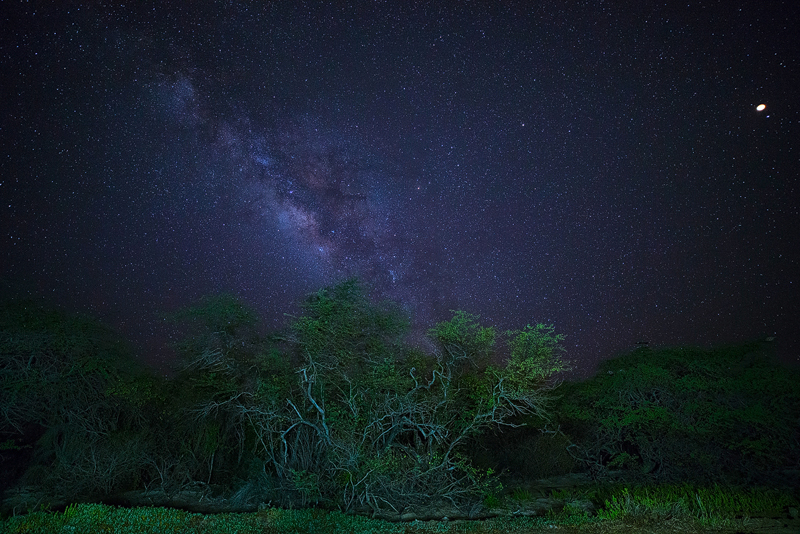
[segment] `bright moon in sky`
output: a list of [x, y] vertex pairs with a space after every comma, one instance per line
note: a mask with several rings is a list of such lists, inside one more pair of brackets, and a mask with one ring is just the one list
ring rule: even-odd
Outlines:
[[757, 111], [761, 111], [765, 110], [766, 106], [765, 104], [759, 104], [756, 108]]

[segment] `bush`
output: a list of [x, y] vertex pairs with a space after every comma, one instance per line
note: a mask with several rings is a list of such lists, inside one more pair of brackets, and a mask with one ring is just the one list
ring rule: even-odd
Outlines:
[[[285, 504], [323, 503], [349, 509], [354, 507], [397, 508], [443, 498], [454, 502], [479, 501], [497, 486], [490, 472], [477, 470], [465, 454], [467, 443], [490, 427], [508, 425], [512, 417], [525, 413], [546, 417], [550, 376], [562, 367], [559, 348], [560, 337], [544, 327], [509, 333], [512, 348], [509, 365], [491, 365], [496, 339], [494, 328], [480, 326], [476, 317], [460, 311], [429, 331], [438, 351], [429, 355], [403, 344], [410, 320], [392, 303], [372, 304], [358, 280], [349, 280], [310, 295], [303, 304], [302, 315], [293, 318], [284, 332], [274, 337], [279, 344], [268, 349], [252, 343], [250, 353], [244, 355], [235, 330], [226, 332], [227, 345], [206, 332], [183, 346], [188, 347], [185, 382], [196, 429], [215, 421], [221, 436], [232, 436], [258, 459], [264, 473], [281, 484]], [[242, 499], [256, 490], [252, 484], [242, 485]]]
[[800, 417], [800, 373], [780, 366], [767, 354], [763, 344], [751, 343], [738, 346], [710, 350], [683, 348], [653, 350], [642, 348], [603, 363], [595, 377], [585, 382], [566, 386], [557, 408], [560, 424], [576, 443], [571, 450], [584, 465], [598, 476], [607, 476], [610, 470], [624, 470], [631, 476], [662, 481], [692, 480], [703, 481], [715, 480], [741, 483], [766, 481], [769, 477], [800, 462], [796, 445], [800, 437], [796, 423]]
[[129, 439], [142, 428], [141, 403], [146, 396], [147, 373], [135, 361], [127, 344], [111, 330], [90, 318], [65, 313], [52, 307], [29, 301], [13, 301], [0, 306], [0, 440], [10, 445], [7, 450], [18, 448], [18, 444], [30, 444], [33, 452], [25, 482], [61, 495], [106, 494], [122, 486], [135, 483], [141, 459], [137, 443]]
[[[394, 304], [371, 302], [363, 285], [354, 278], [311, 294], [283, 331], [266, 337], [259, 335], [256, 313], [230, 294], [206, 298], [169, 316], [188, 327], [177, 347], [181, 359], [174, 378], [164, 382], [142, 372], [128, 373], [130, 354], [111, 332], [93, 322], [37, 309], [5, 311], [0, 334], [3, 451], [20, 446], [16, 440], [32, 425], [40, 430], [34, 463], [27, 477], [47, 490], [87, 496], [104, 495], [138, 485], [172, 494], [188, 488], [225, 493], [243, 505], [273, 496], [286, 505], [320, 505], [379, 510], [444, 500], [454, 503], [479, 502], [500, 488], [492, 468], [477, 469], [469, 456], [469, 445], [489, 430], [519, 425], [521, 416], [539, 419], [548, 417], [553, 375], [564, 368], [560, 337], [551, 326], [539, 325], [499, 335], [467, 312], [455, 311], [452, 318], [431, 327], [428, 335], [437, 350], [428, 354], [403, 342], [411, 320]], [[496, 345], [507, 342], [509, 361], [497, 364]]]

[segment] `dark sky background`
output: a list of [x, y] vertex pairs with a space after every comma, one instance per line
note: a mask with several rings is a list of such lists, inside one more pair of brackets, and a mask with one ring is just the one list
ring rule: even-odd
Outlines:
[[800, 220], [797, 203], [800, 131], [799, 3], [790, 1], [580, 2], [417, 2], [401, 1], [337, 2], [2, 2], [0, 36], [0, 225], [2, 296], [37, 296], [100, 318], [134, 341], [144, 360], [163, 369], [170, 360], [170, 329], [159, 316], [205, 294], [229, 290], [257, 308], [269, 327], [278, 327], [305, 294], [354, 274], [363, 277], [379, 295], [399, 301], [412, 315], [419, 333], [461, 308], [504, 330], [538, 322], [554, 323], [579, 374], [591, 373], [600, 360], [647, 340], [653, 345], [718, 344], [771, 335], [782, 359], [796, 364], [800, 357]]

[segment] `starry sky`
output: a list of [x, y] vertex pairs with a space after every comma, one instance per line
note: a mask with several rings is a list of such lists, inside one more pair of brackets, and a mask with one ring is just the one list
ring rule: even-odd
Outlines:
[[269, 328], [279, 328], [305, 294], [355, 274], [371, 285], [375, 297], [397, 300], [413, 317], [415, 337], [460, 308], [503, 330], [542, 322], [555, 324], [579, 376], [591, 373], [598, 362], [645, 340], [653, 345], [711, 345], [773, 335], [780, 358], [796, 364], [800, 358], [800, 221], [798, 203], [800, 120], [799, 5], [789, 1], [526, 1], [352, 1], [344, 2], [4, 2], [0, 20], [0, 272], [2, 297], [39, 297], [100, 318], [133, 341], [142, 360], [164, 369], [173, 357], [167, 345], [173, 334], [161, 315], [211, 292], [231, 291], [258, 310]]

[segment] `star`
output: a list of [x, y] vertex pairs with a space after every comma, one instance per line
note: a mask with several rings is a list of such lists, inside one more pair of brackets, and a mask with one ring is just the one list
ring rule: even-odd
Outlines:
[[[401, 303], [423, 334], [454, 309], [476, 314], [501, 331], [539, 322], [554, 323], [580, 373], [645, 338], [651, 346], [725, 343], [777, 334], [776, 349], [794, 362], [799, 354], [796, 208], [791, 191], [797, 165], [798, 121], [769, 119], [796, 99], [797, 85], [789, 73], [786, 43], [795, 39], [779, 10], [762, 10], [759, 21], [746, 20], [747, 10], [719, 11], [720, 25], [739, 29], [727, 47], [706, 36], [717, 27], [687, 8], [651, 9], [646, 24], [625, 10], [595, 2], [567, 2], [557, 11], [522, 2], [468, 3], [460, 10], [423, 9], [418, 2], [369, 2], [374, 16], [364, 16], [358, 2], [331, 2], [328, 8], [307, 10], [298, 3], [260, 9], [195, 9], [189, 18], [179, 2], [162, 2], [158, 11], [127, 2], [125, 21], [161, 19], [164, 26], [121, 21], [115, 7], [73, 11], [54, 1], [44, 25], [40, 9], [20, 2], [20, 26], [3, 34], [3, 112], [0, 127], [0, 240], [0, 290], [13, 297], [45, 296], [70, 309], [106, 317], [157, 363], [171, 358], [160, 314], [216, 292], [234, 292], [255, 306], [269, 327], [280, 328], [288, 311], [307, 294], [351, 276], [359, 276], [381, 297]], [[679, 113], [701, 101], [704, 113]]]

